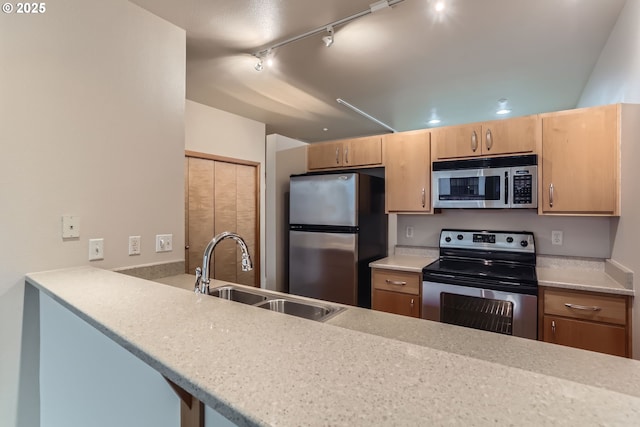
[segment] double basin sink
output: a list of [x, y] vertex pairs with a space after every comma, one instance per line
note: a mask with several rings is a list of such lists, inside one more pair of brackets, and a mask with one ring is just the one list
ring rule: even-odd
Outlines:
[[285, 297], [261, 292], [257, 290], [250, 290], [231, 285], [226, 285], [210, 289], [209, 294], [216, 297], [241, 303], [273, 311], [287, 314], [311, 320], [320, 321], [325, 321], [346, 308], [327, 304], [305, 301], [289, 297]]

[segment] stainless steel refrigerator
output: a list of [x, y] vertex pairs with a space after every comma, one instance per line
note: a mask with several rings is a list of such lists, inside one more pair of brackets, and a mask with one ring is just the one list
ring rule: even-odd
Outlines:
[[387, 216], [384, 210], [384, 179], [361, 173], [299, 174], [290, 178], [289, 243], [289, 293], [346, 304], [371, 307], [371, 279], [369, 262], [387, 256]]

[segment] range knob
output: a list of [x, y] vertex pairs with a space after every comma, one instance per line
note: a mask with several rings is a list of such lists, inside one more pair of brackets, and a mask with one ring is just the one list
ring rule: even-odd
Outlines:
[[462, 234], [458, 234], [457, 237], [458, 240], [463, 240], [463, 236]]
[[526, 247], [528, 246], [528, 242], [526, 240], [522, 240], [520, 243], [520, 244], [522, 247]]
[[506, 238], [507, 243], [513, 243], [514, 240], [513, 237], [510, 236]]
[[451, 237], [447, 236], [445, 239], [445, 240], [447, 243], [451, 242], [452, 238], [451, 240]]

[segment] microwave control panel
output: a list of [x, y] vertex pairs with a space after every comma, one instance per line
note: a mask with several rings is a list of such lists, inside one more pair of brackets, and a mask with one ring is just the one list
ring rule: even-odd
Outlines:
[[520, 204], [531, 204], [533, 201], [533, 175], [528, 173], [524, 174], [518, 174], [518, 172], [529, 172], [527, 171], [516, 171], [513, 177], [513, 203], [517, 205]]

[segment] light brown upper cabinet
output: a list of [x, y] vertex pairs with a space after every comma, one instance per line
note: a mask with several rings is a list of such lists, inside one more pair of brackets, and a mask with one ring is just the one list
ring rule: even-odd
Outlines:
[[308, 170], [373, 166], [380, 166], [382, 163], [382, 136], [375, 136], [349, 139], [309, 144], [307, 149], [308, 165]]
[[592, 215], [619, 215], [620, 195], [619, 185], [620, 177], [619, 161], [620, 151], [620, 104], [542, 114], [542, 156], [541, 201], [538, 212], [545, 214]]
[[444, 127], [431, 130], [431, 141], [436, 159], [442, 159], [510, 154], [529, 153], [535, 152], [539, 133], [538, 116], [534, 115], [466, 125]]
[[385, 160], [386, 212], [429, 212], [431, 208], [430, 192], [431, 172], [430, 136], [429, 130], [420, 130], [418, 131], [404, 132], [385, 135], [384, 140]]

